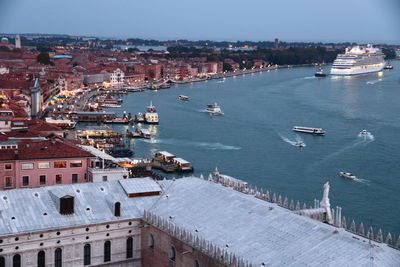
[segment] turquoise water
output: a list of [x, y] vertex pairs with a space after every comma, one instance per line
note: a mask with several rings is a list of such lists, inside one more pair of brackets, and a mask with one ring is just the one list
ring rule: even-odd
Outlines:
[[[318, 78], [312, 77], [315, 69], [310, 67], [286, 69], [230, 78], [224, 81], [218, 80], [173, 86], [170, 90], [148, 91], [125, 95], [123, 107], [115, 110], [121, 114], [123, 110], [134, 113], [144, 111], [151, 99], [159, 112], [160, 124], [150, 128], [156, 135], [153, 140], [132, 140], [136, 157], [150, 157], [155, 151], [166, 150], [191, 162], [197, 174], [207, 174], [217, 166], [221, 172], [247, 181], [254, 185], [280, 193], [296, 200], [311, 202], [315, 198], [322, 199], [322, 185], [328, 180], [331, 185], [331, 204], [341, 206], [348, 221], [352, 218], [367, 225], [372, 224], [386, 230], [398, 233], [400, 229], [400, 174], [399, 170], [400, 150], [400, 103], [400, 62], [393, 62], [394, 70], [380, 73], [354, 77], [336, 77]], [[314, 136], [294, 133], [291, 129], [294, 125], [320, 127], [327, 131], [326, 136]], [[213, 117], [201, 112], [205, 105], [214, 102], [221, 104], [225, 116]], [[354, 173], [360, 178], [354, 181], [341, 178], [338, 172], [343, 170]], [[300, 149], [292, 144], [297, 140], [303, 140], [307, 147]], [[191, 101], [185, 102], [177, 100], [179, 94], [189, 95]], [[362, 129], [367, 129], [371, 134], [365, 137], [357, 136]]]

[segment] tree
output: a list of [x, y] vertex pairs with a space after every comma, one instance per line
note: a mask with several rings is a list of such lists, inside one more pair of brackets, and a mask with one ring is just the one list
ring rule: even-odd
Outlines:
[[48, 53], [46, 52], [41, 52], [37, 57], [37, 62], [45, 65], [50, 65], [51, 63], [50, 57]]
[[223, 71], [232, 71], [233, 70], [231, 65], [227, 63], [223, 63]]

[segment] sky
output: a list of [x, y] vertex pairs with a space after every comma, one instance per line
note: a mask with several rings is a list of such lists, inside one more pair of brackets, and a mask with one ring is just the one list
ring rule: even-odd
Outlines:
[[155, 0], [149, 1], [129, 0], [0, 0], [0, 33], [51, 33], [119, 38], [138, 38], [166, 40], [182, 39], [197, 40], [272, 40], [276, 38], [285, 41], [308, 41], [337, 42], [348, 41], [352, 42], [393, 43], [400, 44], [400, 0], [241, 0]]

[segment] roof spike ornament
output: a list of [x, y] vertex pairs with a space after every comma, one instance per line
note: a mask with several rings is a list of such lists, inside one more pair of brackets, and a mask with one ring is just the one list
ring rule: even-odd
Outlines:
[[350, 231], [354, 233], [356, 233], [356, 225], [354, 220], [353, 219], [350, 227]]
[[389, 245], [391, 245], [392, 241], [392, 237], [390, 232], [389, 232], [386, 237], [385, 242], [386, 243]]
[[383, 234], [381, 229], [379, 229], [378, 232], [376, 239], [378, 242], [383, 242]]
[[326, 182], [323, 187], [324, 188], [323, 195], [322, 199], [320, 203], [320, 207], [325, 209], [326, 215], [326, 219], [328, 223], [332, 225], [333, 224], [333, 220], [332, 213], [330, 206], [329, 193], [330, 187], [329, 182]]
[[363, 223], [361, 222], [359, 227], [358, 230], [358, 234], [362, 236], [365, 236], [365, 232]]

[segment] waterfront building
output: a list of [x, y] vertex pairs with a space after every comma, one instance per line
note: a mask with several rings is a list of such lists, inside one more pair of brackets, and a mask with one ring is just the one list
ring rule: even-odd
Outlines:
[[92, 154], [72, 144], [56, 139], [44, 140], [44, 138], [39, 138], [36, 140], [22, 140], [21, 142], [19, 137], [0, 142], [0, 190], [26, 187], [31, 188], [59, 184], [82, 183], [88, 181], [88, 170], [91, 165], [91, 160], [96, 158]]
[[118, 68], [110, 74], [110, 82], [112, 86], [120, 85], [124, 84], [124, 79], [125, 75], [123, 71], [120, 69]]
[[[261, 266], [367, 266], [372, 264], [376, 266], [398, 266], [400, 262], [400, 251], [395, 248], [400, 245], [391, 239], [384, 242], [380, 241], [382, 232], [369, 239], [339, 224], [337, 208], [332, 215], [332, 223], [326, 220], [329, 207], [329, 185], [325, 184], [322, 202], [312, 209], [295, 208], [286, 200], [252, 188], [240, 180], [217, 174], [209, 176], [207, 180], [194, 177], [171, 180], [155, 181], [149, 178], [126, 179], [118, 181], [55, 186], [30, 189], [19, 189], [0, 192], [0, 240], [1, 244], [0, 261], [6, 266], [72, 266], [92, 265], [101, 266], [144, 266], [148, 267], [171, 266], [181, 267], [194, 266], [220, 267], [225, 266], [244, 267]], [[311, 217], [320, 214], [324, 223]]]

